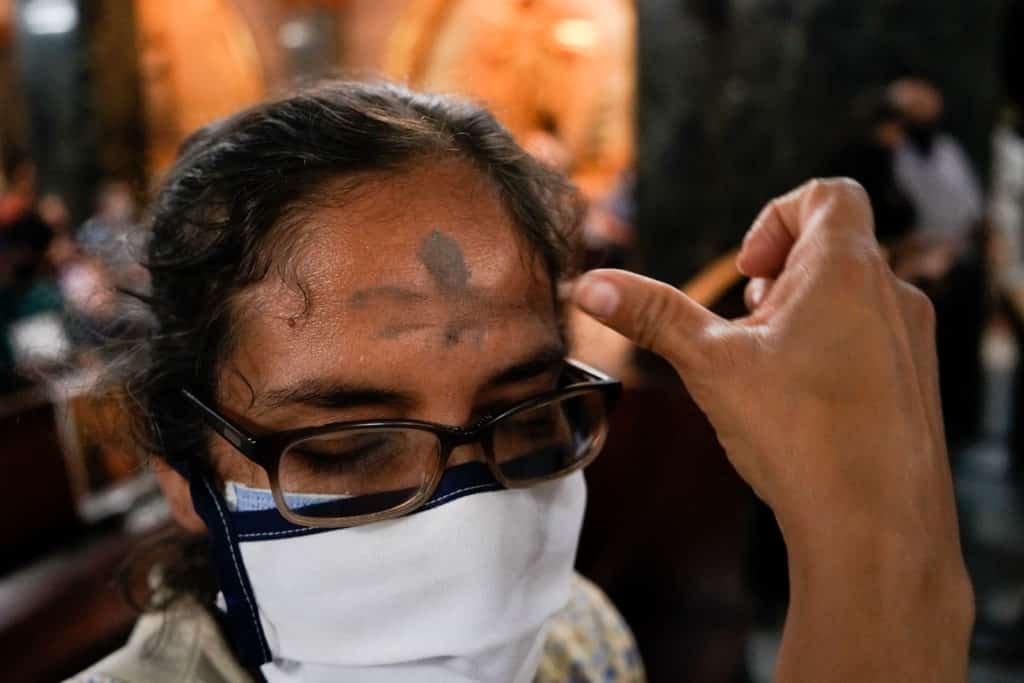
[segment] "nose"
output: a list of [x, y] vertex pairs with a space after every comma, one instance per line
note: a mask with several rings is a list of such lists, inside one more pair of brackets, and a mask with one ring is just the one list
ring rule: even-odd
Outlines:
[[483, 448], [480, 443], [471, 443], [458, 446], [453, 450], [448, 460], [447, 467], [452, 467], [474, 461], [485, 462], [485, 456]]

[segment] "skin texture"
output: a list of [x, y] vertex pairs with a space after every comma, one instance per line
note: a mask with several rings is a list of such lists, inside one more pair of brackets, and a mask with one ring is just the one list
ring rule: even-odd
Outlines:
[[[257, 434], [347, 420], [382, 418], [410, 418], [462, 426], [493, 410], [552, 388], [564, 350], [550, 284], [540, 261], [531, 257], [496, 192], [478, 172], [462, 162], [450, 161], [370, 180], [340, 206], [316, 210], [302, 227], [287, 277], [273, 276], [242, 293], [233, 305], [241, 325], [239, 342], [221, 372], [220, 410]], [[212, 459], [221, 478], [260, 487], [269, 486], [265, 473], [216, 436], [211, 442]], [[183, 480], [168, 471], [160, 478], [179, 522], [192, 529], [201, 529]], [[543, 359], [530, 377], [489, 385], [488, 379], [540, 354]], [[449, 466], [480, 456], [477, 445], [455, 449]]]
[[938, 398], [933, 309], [924, 294], [899, 280], [888, 267], [875, 240], [870, 205], [862, 188], [851, 180], [815, 181], [768, 204], [748, 233], [736, 265], [756, 280], [747, 296], [754, 309], [747, 318], [725, 321], [667, 285], [621, 271], [595, 271], [583, 277], [574, 291], [575, 301], [614, 329], [669, 359], [712, 424], [734, 467], [775, 512], [786, 541], [790, 565], [791, 598], [776, 680], [824, 683], [846, 681], [965, 681], [967, 646], [973, 618], [973, 599], [959, 544], [957, 518]]

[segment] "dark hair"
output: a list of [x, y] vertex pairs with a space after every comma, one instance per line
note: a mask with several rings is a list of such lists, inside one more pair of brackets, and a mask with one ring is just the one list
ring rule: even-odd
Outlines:
[[446, 97], [415, 93], [393, 84], [333, 82], [261, 104], [200, 129], [183, 144], [178, 160], [162, 184], [150, 211], [150, 235], [145, 264], [150, 274], [150, 292], [141, 296], [151, 328], [135, 343], [123, 385], [132, 406], [142, 448], [175, 463], [204, 451], [206, 429], [181, 402], [182, 386], [215, 396], [218, 366], [234, 344], [231, 304], [238, 293], [276, 271], [283, 274], [294, 253], [289, 246], [304, 217], [328, 200], [320, 191], [329, 181], [349, 179], [357, 186], [359, 174], [400, 171], [444, 158], [466, 159], [495, 185], [509, 214], [536, 255], [542, 259], [554, 286], [570, 267], [582, 214], [582, 200], [570, 183], [526, 154], [489, 112], [471, 103]]

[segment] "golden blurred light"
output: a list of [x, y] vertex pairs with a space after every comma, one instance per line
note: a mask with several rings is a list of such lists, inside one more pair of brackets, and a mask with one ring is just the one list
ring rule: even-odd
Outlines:
[[577, 51], [588, 51], [597, 44], [599, 36], [598, 28], [593, 21], [585, 19], [566, 19], [558, 22], [555, 26], [554, 33], [555, 41], [562, 46]]

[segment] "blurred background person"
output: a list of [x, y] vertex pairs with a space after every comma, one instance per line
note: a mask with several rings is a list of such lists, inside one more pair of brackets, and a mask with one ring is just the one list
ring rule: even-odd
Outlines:
[[918, 79], [904, 79], [893, 83], [888, 91], [891, 103], [902, 119], [902, 137], [895, 146], [894, 169], [896, 181], [913, 203], [916, 214], [912, 235], [920, 250], [929, 256], [916, 272], [913, 264], [908, 264], [907, 275], [937, 281], [948, 275], [954, 263], [962, 259], [971, 248], [972, 231], [978, 230], [983, 214], [983, 197], [979, 181], [963, 148], [953, 136], [942, 129], [943, 99], [937, 88], [926, 81]]
[[[49, 348], [46, 337], [54, 332], [53, 327], [55, 318], [63, 308], [52, 262], [47, 257], [55, 232], [33, 211], [23, 211], [0, 230], [0, 379], [0, 387], [9, 390], [25, 384], [27, 380], [18, 377], [16, 371], [17, 355], [29, 353], [32, 346], [38, 344]], [[62, 346], [63, 342], [53, 342]]]
[[961, 144], [941, 126], [944, 106], [942, 95], [934, 85], [918, 78], [896, 80], [889, 88], [890, 101], [902, 118], [904, 135], [894, 154], [895, 181], [911, 201], [915, 214], [912, 232], [901, 247], [894, 267], [897, 273], [926, 290], [936, 307], [941, 389], [947, 437], [956, 448], [977, 435], [981, 396], [981, 333], [986, 320], [985, 295], [984, 196], [977, 175]]
[[61, 272], [61, 286], [66, 299], [70, 333], [79, 352], [86, 354], [80, 362], [93, 362], [92, 351], [100, 349], [130, 330], [136, 322], [116, 305], [116, 290], [144, 291], [147, 284], [146, 273], [140, 262], [144, 244], [137, 221], [135, 198], [129, 185], [121, 181], [111, 181], [101, 185], [97, 195], [95, 213], [77, 228], [74, 235], [75, 256]]
[[21, 215], [31, 211], [36, 198], [36, 177], [35, 166], [31, 162], [23, 160], [13, 164], [13, 168], [6, 174], [9, 179], [0, 190], [0, 229], [10, 224]]
[[[994, 286], [1004, 302], [1004, 307], [1016, 335], [1018, 348], [1024, 348], [1024, 45], [1019, 37], [1024, 33], [1024, 2], [1013, 0], [1007, 9], [1005, 35], [1002, 45], [1003, 54], [1001, 72], [1006, 88], [1006, 106], [1001, 119], [993, 133], [993, 159], [991, 209], [993, 241], [991, 250]], [[1024, 364], [1018, 364], [1014, 383], [1012, 431], [1010, 437], [1015, 472], [1019, 478], [1024, 474], [1024, 370]]]

